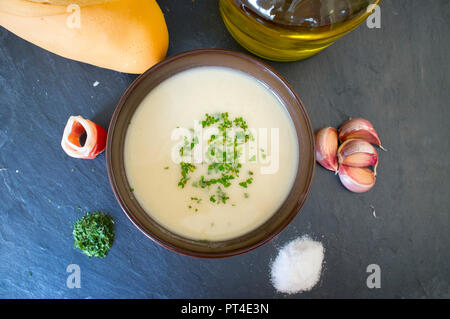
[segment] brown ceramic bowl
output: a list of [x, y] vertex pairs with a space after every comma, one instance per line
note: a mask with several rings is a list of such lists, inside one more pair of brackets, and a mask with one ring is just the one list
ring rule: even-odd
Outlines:
[[[226, 257], [245, 253], [269, 241], [289, 224], [298, 213], [305, 201], [309, 193], [315, 169], [314, 138], [310, 121], [302, 102], [292, 88], [281, 75], [264, 63], [248, 55], [232, 51], [215, 49], [205, 49], [181, 53], [173, 56], [156, 65], [137, 78], [130, 86], [120, 100], [113, 115], [109, 128], [106, 155], [108, 174], [113, 191], [124, 212], [134, 225], [150, 238], [167, 249], [186, 255], [198, 257]], [[136, 109], [147, 94], [160, 83], [170, 77], [182, 71], [201, 66], [222, 66], [242, 71], [261, 81], [275, 93], [285, 105], [294, 123], [298, 139], [299, 149], [299, 162], [295, 180], [290, 192], [283, 204], [268, 220], [259, 227], [248, 233], [229, 240], [204, 242], [185, 238], [168, 230], [150, 217], [139, 204], [130, 191], [124, 166], [124, 143], [128, 125]]]

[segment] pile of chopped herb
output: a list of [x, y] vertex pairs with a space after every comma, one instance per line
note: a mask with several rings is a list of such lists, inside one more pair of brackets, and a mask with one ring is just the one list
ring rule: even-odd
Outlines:
[[[207, 176], [201, 175], [199, 179], [192, 182], [191, 186], [213, 191], [214, 193], [208, 195], [210, 202], [218, 204], [225, 204], [231, 198], [226, 194], [226, 189], [231, 186], [234, 180], [238, 180], [242, 164], [239, 162], [243, 152], [243, 145], [249, 141], [255, 141], [251, 133], [245, 120], [241, 117], [230, 119], [228, 113], [219, 113], [214, 115], [206, 114], [204, 118], [200, 121], [203, 129], [209, 127], [217, 130], [209, 136], [207, 149], [204, 154], [206, 161], [202, 161], [201, 165], [207, 165]], [[192, 151], [199, 142], [198, 136], [190, 137], [184, 136], [184, 141], [183, 146], [179, 149], [179, 153], [182, 158], [180, 165], [181, 177], [178, 183], [179, 188], [184, 188], [191, 178], [190, 174], [196, 170], [196, 166], [192, 164]], [[236, 182], [246, 190], [253, 181], [253, 177], [248, 177]], [[248, 173], [253, 176], [253, 171]], [[257, 159], [250, 159], [250, 162]], [[190, 209], [194, 207], [189, 205]], [[191, 132], [195, 131], [191, 128]]]
[[88, 213], [76, 222], [73, 228], [74, 243], [74, 247], [83, 251], [87, 256], [92, 257], [104, 258], [114, 242], [114, 227], [113, 229], [114, 222], [112, 218], [103, 212], [94, 212], [92, 213]]

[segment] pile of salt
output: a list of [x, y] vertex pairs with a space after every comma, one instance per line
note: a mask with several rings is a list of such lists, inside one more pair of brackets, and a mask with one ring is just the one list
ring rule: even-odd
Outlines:
[[291, 294], [311, 290], [318, 282], [320, 278], [324, 256], [324, 249], [322, 243], [313, 240], [306, 236], [304, 237], [295, 239], [286, 245], [280, 250], [278, 255], [271, 267], [271, 279], [275, 288], [280, 292]]

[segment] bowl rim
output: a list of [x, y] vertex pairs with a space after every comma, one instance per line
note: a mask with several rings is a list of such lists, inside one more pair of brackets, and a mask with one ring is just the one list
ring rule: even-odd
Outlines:
[[[202, 258], [221, 258], [239, 255], [255, 249], [263, 245], [271, 240], [289, 225], [298, 214], [309, 196], [315, 173], [315, 152], [314, 133], [311, 122], [303, 102], [290, 84], [281, 74], [268, 64], [250, 55], [241, 52], [225, 49], [210, 48], [206, 49], [197, 49], [180, 52], [169, 57], [153, 66], [135, 79], [128, 87], [121, 97], [116, 106], [109, 124], [108, 130], [106, 150], [106, 163], [109, 182], [115, 197], [123, 212], [136, 228], [140, 230], [144, 235], [159, 245], [169, 250], [186, 256]], [[246, 60], [268, 71], [289, 90], [297, 102], [306, 123], [306, 131], [310, 134], [307, 138], [311, 151], [310, 160], [311, 164], [308, 170], [307, 183], [302, 197], [297, 200], [295, 205], [290, 211], [288, 216], [282, 220], [281, 224], [261, 240], [251, 245], [244, 246], [238, 249], [218, 253], [210, 252], [206, 253], [187, 249], [177, 246], [165, 241], [151, 233], [137, 220], [131, 211], [128, 211], [127, 207], [121, 193], [119, 192], [117, 183], [112, 166], [112, 138], [119, 115], [129, 97], [142, 82], [155, 71], [167, 65], [185, 57], [200, 54], [218, 54], [229, 55]]]

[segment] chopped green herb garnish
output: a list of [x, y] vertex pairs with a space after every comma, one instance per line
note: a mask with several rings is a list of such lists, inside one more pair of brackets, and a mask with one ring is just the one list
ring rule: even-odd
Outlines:
[[249, 198], [249, 194], [248, 193], [244, 193], [244, 196], [245, 198]]
[[195, 166], [189, 163], [181, 162], [180, 165], [182, 178], [180, 180], [178, 184], [181, 188], [185, 188], [184, 187], [189, 179], [190, 179], [188, 175], [189, 173], [194, 171], [195, 170]]
[[205, 188], [218, 183], [224, 185], [222, 186], [227, 187], [231, 186], [231, 184], [229, 181], [234, 179], [234, 177], [235, 176], [222, 174], [220, 178], [214, 178], [209, 180], [205, 180], [204, 176], [201, 176], [201, 178], [199, 182], [201, 188]]
[[195, 145], [199, 144], [199, 140], [197, 136], [195, 136], [192, 141], [190, 145], [191, 145], [191, 149], [193, 149]]
[[[215, 132], [209, 136], [207, 148], [204, 155], [208, 161], [207, 172], [198, 179], [192, 183], [192, 187], [200, 187], [206, 191], [211, 191], [213, 186], [215, 186], [216, 193], [209, 196], [210, 202], [218, 204], [224, 204], [228, 201], [229, 197], [224, 190], [232, 185], [233, 181], [239, 178], [240, 171], [242, 167], [240, 159], [244, 151], [243, 145], [254, 138], [249, 129], [247, 123], [242, 116], [232, 119], [227, 112], [212, 114], [206, 114], [200, 121], [203, 128], [210, 127], [217, 129], [218, 133]], [[181, 156], [185, 158], [193, 155], [192, 151], [199, 142], [199, 138], [195, 135], [193, 138], [184, 135], [184, 144], [179, 150]], [[181, 177], [178, 183], [179, 188], [184, 188], [186, 184], [191, 177], [190, 175], [197, 167], [183, 160], [180, 164], [181, 173]], [[238, 184], [246, 189], [253, 182], [253, 178], [251, 177]], [[200, 203], [201, 199], [192, 196], [191, 200]], [[256, 154], [250, 158], [250, 162], [256, 161]], [[254, 172], [249, 171], [249, 175], [252, 176]], [[190, 132], [196, 132], [191, 127]], [[205, 164], [203, 161], [201, 165]]]
[[226, 113], [221, 113], [222, 124], [221, 122], [218, 127], [220, 131], [225, 131], [227, 129], [232, 127], [232, 121], [228, 119], [228, 112], [224, 112]]
[[216, 135], [212, 134], [210, 137], [209, 141], [208, 139], [208, 144], [212, 142], [216, 139]]
[[218, 118], [211, 116], [208, 114], [205, 115], [206, 119], [201, 122], [203, 128], [210, 126], [220, 121], [220, 118]]
[[164, 167], [165, 170], [168, 170], [169, 168], [169, 166]]
[[240, 127], [244, 130], [246, 130], [248, 127], [246, 121], [244, 121], [242, 117], [238, 117], [240, 118], [235, 118], [234, 121], [235, 125]]
[[246, 181], [239, 183], [239, 185], [245, 188], [249, 187], [247, 186], [251, 184], [252, 184], [253, 180], [253, 178], [248, 178]]
[[229, 198], [225, 192], [223, 192], [223, 191], [219, 186], [217, 190], [218, 203], [223, 203], [224, 205]]
[[88, 257], [95, 257], [104, 258], [114, 242], [114, 228], [113, 226], [114, 222], [112, 218], [103, 212], [94, 212], [92, 213], [88, 213], [76, 222], [73, 228], [74, 243], [74, 247], [82, 250]]
[[130, 192], [134, 192], [134, 188], [130, 188]]
[[200, 198], [195, 197], [191, 197], [191, 200], [194, 201], [196, 201], [199, 205], [201, 203], [202, 199]]
[[262, 147], [260, 150], [262, 154], [261, 155], [262, 159], [265, 160], [267, 156], [265, 153], [265, 151]]

